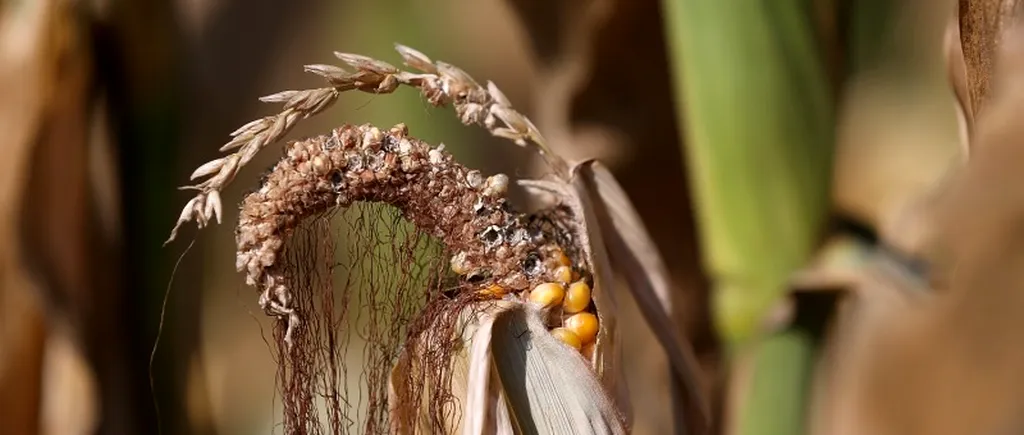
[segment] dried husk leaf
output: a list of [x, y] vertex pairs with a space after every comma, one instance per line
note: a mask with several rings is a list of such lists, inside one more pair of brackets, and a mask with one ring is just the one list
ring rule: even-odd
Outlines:
[[593, 297], [602, 326], [598, 340], [599, 347], [593, 362], [607, 390], [615, 395], [618, 405], [630, 416], [628, 392], [621, 373], [622, 367], [621, 347], [618, 343], [616, 302], [609, 286], [619, 273], [627, 280], [629, 290], [668, 356], [672, 370], [672, 383], [679, 421], [687, 433], [707, 433], [710, 427], [709, 407], [697, 376], [699, 369], [690, 344], [682, 338], [673, 322], [669, 294], [672, 284], [666, 267], [630, 200], [609, 171], [596, 160], [588, 160], [572, 168], [571, 187], [550, 182], [528, 181], [519, 183], [536, 196], [547, 194], [560, 198], [573, 206], [575, 214], [581, 219], [578, 232], [594, 273], [595, 287]]
[[[609, 171], [597, 161], [589, 160], [575, 167], [573, 173], [573, 186], [581, 204], [587, 233], [594, 251], [606, 250], [605, 268], [616, 271], [625, 277], [630, 291], [659, 342], [665, 350], [672, 368], [673, 389], [680, 393], [675, 395], [681, 402], [682, 422], [690, 433], [706, 433], [710, 426], [709, 408], [698, 378], [699, 368], [691, 346], [679, 333], [673, 320], [670, 300], [671, 278], [654, 244], [626, 194]], [[612, 262], [620, 267], [611, 269]]]
[[1006, 32], [985, 108], [978, 113], [972, 155], [936, 208], [936, 237], [939, 247], [931, 266], [944, 276], [927, 297], [913, 299], [892, 297], [907, 294], [913, 284], [875, 271], [858, 288], [857, 318], [847, 319], [844, 333], [831, 339], [837, 366], [828, 386], [830, 402], [818, 433], [931, 435], [1019, 433], [1024, 426], [1019, 414], [1024, 402], [1024, 353], [1019, 345], [1020, 331], [1024, 326], [1024, 257], [1022, 253], [1021, 218], [1024, 214], [1020, 162], [1024, 160], [1024, 142], [1019, 115], [1024, 108], [1024, 27]]
[[602, 434], [628, 434], [623, 418], [588, 363], [579, 352], [564, 344], [549, 333], [542, 320], [541, 312], [532, 305], [518, 305], [497, 315], [494, 325], [492, 346], [494, 365], [509, 405], [510, 417], [519, 427], [517, 433], [562, 435], [567, 434], [593, 435]]
[[[463, 435], [482, 435], [489, 434], [512, 435], [517, 428], [511, 418], [501, 383], [493, 364], [492, 352], [493, 346], [493, 333], [496, 315], [487, 315], [473, 335], [469, 357], [468, 385], [466, 397], [463, 431]], [[502, 307], [494, 306], [497, 310], [508, 309], [507, 303]]]

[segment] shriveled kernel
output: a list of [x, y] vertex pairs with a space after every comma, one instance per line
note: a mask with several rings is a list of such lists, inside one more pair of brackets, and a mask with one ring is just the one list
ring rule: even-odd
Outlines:
[[543, 283], [534, 288], [529, 295], [529, 300], [545, 307], [553, 307], [562, 303], [565, 292], [561, 284], [553, 283]]
[[467, 173], [466, 178], [466, 182], [469, 187], [473, 189], [477, 189], [481, 187], [484, 182], [484, 178], [481, 172], [477, 170], [472, 170]]
[[330, 160], [320, 155], [318, 155], [313, 158], [312, 163], [313, 168], [316, 174], [323, 175], [327, 173], [330, 169]]
[[559, 327], [551, 330], [551, 334], [563, 342], [575, 349], [580, 350], [583, 344], [580, 338], [573, 332], [566, 328]]
[[383, 133], [376, 127], [372, 127], [366, 131], [363, 135], [362, 142], [362, 148], [368, 148], [372, 147], [375, 148], [379, 145], [383, 138]]
[[591, 299], [591, 290], [587, 283], [582, 281], [578, 281], [570, 285], [563, 302], [563, 311], [567, 313], [579, 313], [589, 306]]
[[571, 261], [567, 255], [559, 248], [554, 255], [554, 257], [560, 266], [571, 266]]
[[431, 164], [437, 165], [443, 163], [444, 158], [440, 150], [433, 149], [428, 152], [428, 157]]
[[403, 138], [399, 141], [398, 148], [399, 154], [403, 156], [407, 156], [412, 153], [413, 149], [413, 145], [411, 141], [407, 139]]
[[569, 284], [572, 280], [572, 271], [570, 267], [566, 266], [559, 266], [554, 272], [555, 279], [559, 282], [563, 284]]
[[507, 192], [508, 182], [509, 181], [507, 176], [503, 174], [497, 174], [487, 178], [483, 190], [483, 195], [490, 197], [503, 195]]
[[408, 135], [408, 127], [403, 123], [399, 123], [392, 127], [389, 131], [391, 135], [402, 137]]
[[450, 264], [451, 270], [455, 273], [459, 275], [464, 275], [469, 272], [469, 267], [466, 256], [465, 252], [461, 252], [451, 257]]
[[582, 312], [573, 315], [566, 319], [564, 323], [564, 327], [575, 333], [581, 340], [585, 344], [592, 342], [596, 337], [598, 330], [598, 319], [593, 313]]
[[344, 168], [347, 166], [348, 160], [344, 153], [332, 153], [331, 158], [331, 162], [335, 167], [340, 168]]
[[496, 297], [501, 297], [508, 293], [507, 289], [499, 285], [495, 284], [491, 284], [491, 285], [478, 292], [482, 295]]

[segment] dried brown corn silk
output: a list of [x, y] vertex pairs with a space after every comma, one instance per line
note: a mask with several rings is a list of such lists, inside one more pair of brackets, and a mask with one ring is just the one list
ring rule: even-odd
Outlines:
[[[331, 65], [309, 65], [306, 70], [326, 78], [330, 87], [273, 94], [263, 101], [285, 103], [283, 112], [241, 126], [221, 150], [235, 152], [199, 167], [192, 177], [207, 179], [192, 188], [200, 192], [183, 209], [170, 239], [182, 224], [194, 219], [201, 227], [222, 214], [220, 192], [259, 150], [284, 136], [298, 121], [326, 109], [345, 90], [388, 93], [403, 85], [419, 88], [432, 105], [452, 105], [463, 123], [482, 125], [495, 135], [541, 151], [552, 170], [555, 180], [519, 182], [531, 192], [549, 198], [543, 210], [529, 215], [518, 213], [506, 200], [507, 176], [487, 176], [459, 164], [447, 153], [410, 136], [402, 124], [386, 130], [369, 125], [343, 126], [327, 134], [290, 143], [283, 157], [242, 202], [237, 232], [237, 267], [260, 292], [260, 304], [268, 314], [278, 317], [279, 380], [285, 407], [285, 433], [626, 433], [629, 409], [621, 374], [614, 301], [609, 288], [617, 271], [626, 275], [642, 308], [666, 347], [679, 384], [690, 392], [684, 410], [699, 434], [706, 425], [705, 408], [692, 376], [692, 357], [669, 321], [664, 267], [627, 199], [604, 168], [591, 161], [572, 167], [549, 151], [538, 131], [491, 82], [481, 87], [464, 71], [399, 45], [406, 64], [421, 71], [413, 74], [364, 56], [336, 53], [354, 72]], [[349, 344], [358, 339], [365, 343], [359, 376], [348, 371]], [[343, 215], [348, 231], [335, 241], [332, 216]], [[626, 268], [613, 270], [612, 257]]]

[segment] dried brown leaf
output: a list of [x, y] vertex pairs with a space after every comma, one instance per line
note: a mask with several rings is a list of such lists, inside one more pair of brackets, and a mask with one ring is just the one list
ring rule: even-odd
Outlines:
[[1024, 131], [1018, 117], [1024, 108], [1024, 27], [1013, 27], [1001, 37], [983, 110], [978, 112], [972, 155], [935, 208], [937, 250], [932, 267], [939, 269], [938, 289], [919, 298], [884, 298], [885, 294], [913, 295], [913, 291], [884, 292], [878, 289], [915, 287], [912, 282], [879, 272], [868, 274], [858, 290], [857, 318], [846, 320], [843, 334], [833, 337], [833, 359], [838, 365], [828, 387], [831, 404], [823, 418], [821, 433], [837, 434], [870, 433], [878, 434], [931, 435], [1018, 433], [1024, 426], [1018, 414], [1024, 403], [1024, 352], [1018, 344], [1024, 324], [1024, 257], [1021, 218], [1024, 214], [1024, 173], [1019, 170], [1024, 157]]
[[[127, 367], [118, 340], [109, 340], [119, 325], [111, 303], [117, 295], [118, 258], [111, 252], [109, 243], [118, 238], [116, 222], [106, 220], [117, 213], [116, 183], [90, 172], [98, 168], [117, 169], [109, 159], [109, 148], [92, 111], [104, 108], [96, 100], [94, 68], [88, 35], [89, 15], [65, 2], [40, 1], [5, 5], [0, 8], [0, 120], [0, 148], [6, 153], [0, 167], [0, 324], [0, 407], [5, 418], [4, 431], [29, 434], [69, 427], [86, 431], [94, 430], [101, 417], [96, 410], [105, 409], [102, 419], [109, 428], [126, 427], [132, 416], [130, 394], [108, 375], [123, 376]], [[72, 342], [69, 362], [88, 358], [87, 369], [68, 372], [44, 358], [44, 343]], [[80, 412], [53, 413], [52, 403], [81, 398]], [[42, 377], [73, 376], [56, 385]], [[93, 397], [95, 381], [101, 382], [103, 397]], [[86, 384], [82, 394], [75, 390], [75, 383]], [[112, 369], [93, 373], [95, 367]], [[55, 328], [63, 328], [58, 338]]]
[[996, 54], [1007, 30], [1017, 18], [1024, 4], [1019, 0], [959, 0], [958, 7], [959, 31], [966, 72], [966, 85], [971, 113], [967, 119], [974, 119], [985, 105], [989, 95], [989, 90], [994, 70]]

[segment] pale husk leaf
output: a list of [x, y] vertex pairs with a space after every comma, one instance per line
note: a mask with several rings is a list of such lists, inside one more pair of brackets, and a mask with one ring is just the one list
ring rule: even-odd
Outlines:
[[497, 315], [494, 321], [492, 345], [493, 362], [507, 402], [511, 420], [516, 422], [520, 434], [592, 435], [628, 433], [622, 416], [586, 361], [579, 352], [550, 335], [542, 320], [540, 311], [531, 305], [519, 305]]
[[681, 414], [688, 433], [707, 433], [710, 423], [709, 410], [697, 376], [699, 369], [691, 346], [679, 333], [671, 317], [670, 290], [672, 286], [667, 269], [643, 224], [627, 196], [610, 172], [597, 161], [590, 160], [577, 165], [573, 171], [573, 186], [583, 209], [584, 224], [591, 238], [600, 237], [604, 242], [592, 245], [607, 249], [608, 263], [613, 260], [627, 281], [629, 290], [665, 351], [672, 367], [673, 388], [677, 399], [677, 413]]

